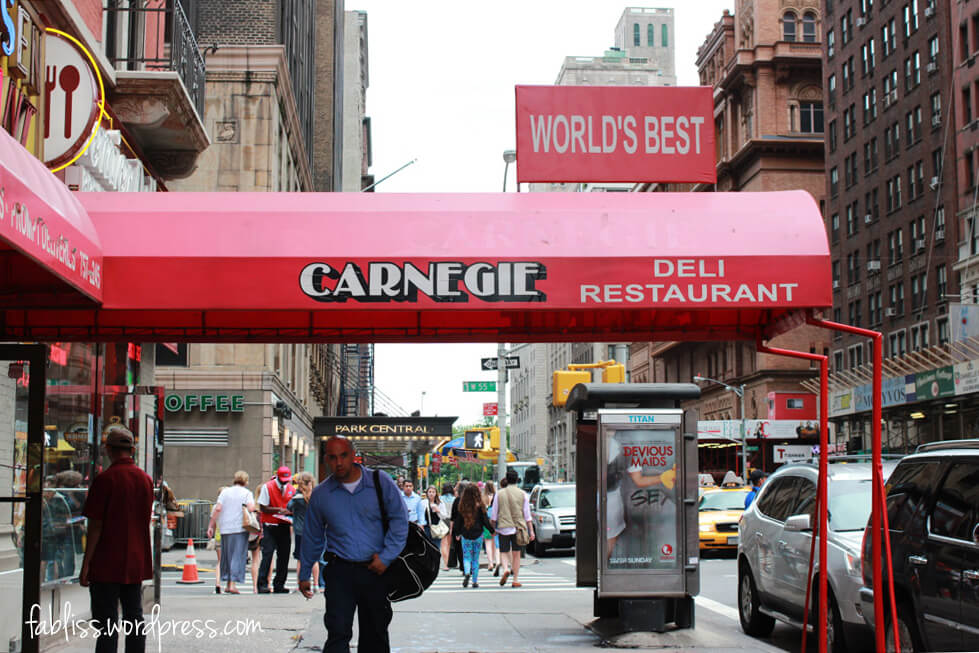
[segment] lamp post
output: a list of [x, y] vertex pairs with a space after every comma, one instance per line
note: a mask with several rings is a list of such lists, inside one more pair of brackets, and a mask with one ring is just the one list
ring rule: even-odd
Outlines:
[[[503, 158], [505, 162], [505, 168], [503, 184], [503, 192], [506, 193], [506, 184], [507, 180], [508, 168], [510, 164], [516, 162], [516, 152], [513, 150], [507, 150], [503, 152]], [[519, 192], [519, 185], [518, 190]]]
[[693, 381], [706, 381], [715, 383], [736, 394], [740, 400], [741, 426], [742, 461], [743, 477], [746, 483], [748, 479], [747, 448], [747, 439], [744, 396], [745, 384], [737, 386], [732, 386], [721, 381], [700, 375], [694, 375]]
[[426, 391], [421, 391], [420, 404], [419, 411], [420, 415], [424, 416], [424, 409], [423, 409], [425, 394], [426, 396]]

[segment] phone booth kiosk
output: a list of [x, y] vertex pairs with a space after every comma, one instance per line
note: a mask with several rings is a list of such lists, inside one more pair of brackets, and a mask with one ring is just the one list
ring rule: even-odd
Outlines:
[[576, 414], [577, 440], [576, 472], [577, 502], [577, 586], [594, 588], [594, 616], [620, 618], [628, 630], [664, 631], [669, 623], [680, 629], [694, 626], [694, 596], [699, 593], [699, 552], [696, 424], [688, 424], [680, 402], [700, 397], [700, 388], [693, 384], [578, 384], [571, 390], [565, 407]]

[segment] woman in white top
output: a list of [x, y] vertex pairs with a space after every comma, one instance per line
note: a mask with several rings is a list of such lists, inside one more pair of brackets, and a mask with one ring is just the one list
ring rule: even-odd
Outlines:
[[216, 525], [220, 528], [222, 544], [222, 553], [220, 563], [221, 580], [227, 583], [225, 594], [240, 594], [235, 583], [244, 582], [248, 543], [248, 532], [244, 529], [242, 507], [246, 507], [251, 513], [257, 509], [252, 493], [247, 488], [249, 477], [245, 471], [238, 470], [234, 476], [234, 484], [222, 491], [218, 497], [208, 528], [208, 537], [213, 537]]

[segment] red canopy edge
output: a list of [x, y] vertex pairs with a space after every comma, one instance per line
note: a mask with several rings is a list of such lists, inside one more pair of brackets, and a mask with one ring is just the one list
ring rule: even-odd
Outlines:
[[18, 304], [22, 306], [81, 304], [90, 304], [102, 300], [103, 253], [96, 229], [76, 196], [37, 159], [4, 130], [0, 130], [0, 260], [4, 269], [0, 276], [0, 302], [4, 305]]
[[724, 340], [769, 337], [802, 322], [810, 309], [832, 306], [829, 251], [821, 215], [810, 195], [799, 193], [563, 194], [554, 193], [465, 195], [173, 193], [167, 194], [78, 194], [101, 235], [105, 252], [104, 307], [94, 310], [7, 311], [2, 327], [7, 336], [97, 340], [405, 342], [494, 341], [526, 342], [614, 339]]

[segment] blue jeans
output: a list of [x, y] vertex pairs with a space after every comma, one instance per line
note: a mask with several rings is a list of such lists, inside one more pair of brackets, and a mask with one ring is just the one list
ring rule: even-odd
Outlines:
[[472, 540], [462, 537], [461, 539], [463, 551], [464, 569], [466, 574], [471, 576], [474, 583], [478, 582], [479, 563], [482, 546], [482, 537]]

